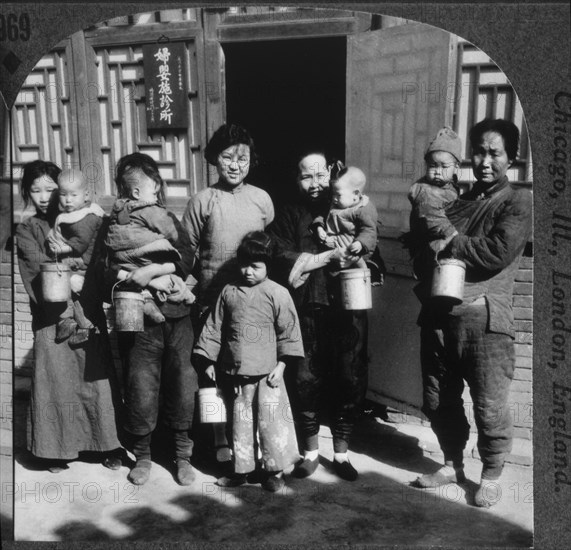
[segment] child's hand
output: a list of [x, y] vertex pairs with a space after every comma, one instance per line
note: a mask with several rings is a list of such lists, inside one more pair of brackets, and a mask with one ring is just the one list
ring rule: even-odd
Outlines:
[[85, 279], [83, 276], [76, 274], [72, 274], [70, 277], [70, 286], [73, 293], [79, 294], [81, 291], [83, 287]]
[[133, 271], [129, 272], [125, 279], [126, 282], [129, 282], [141, 288], [146, 288], [149, 284], [155, 277], [155, 268], [154, 263], [146, 266], [140, 267]]
[[72, 251], [71, 247], [61, 239], [57, 237], [54, 233], [49, 233], [47, 239], [48, 247], [52, 254], [62, 255], [68, 253]]
[[162, 275], [164, 276], [157, 277], [153, 279], [149, 282], [147, 286], [161, 292], [170, 293], [172, 289], [173, 285], [172, 280], [170, 275]]
[[429, 242], [429, 246], [433, 251], [436, 255], [437, 255], [445, 249], [449, 243], [450, 239], [436, 239], [438, 240], [431, 241]]
[[205, 371], [206, 376], [211, 380], [215, 382], [216, 381], [215, 366], [213, 365], [211, 365], [207, 367]]
[[316, 229], [316, 233], [319, 240], [323, 242], [327, 239], [327, 233], [325, 229], [323, 227], [319, 226]]
[[351, 246], [354, 242], [352, 236], [342, 234], [337, 236], [337, 243], [339, 251], [337, 262], [341, 270], [348, 268], [356, 262], [359, 258], [359, 256], [351, 251]]
[[283, 373], [285, 368], [285, 362], [279, 361], [276, 366], [271, 372], [268, 376], [267, 383], [269, 386], [274, 388], [278, 386], [283, 377]]
[[327, 236], [323, 242], [327, 247], [332, 249], [336, 248], [337, 244], [336, 240], [334, 236]]
[[181, 278], [175, 275], [170, 275], [170, 277], [172, 284], [170, 291], [170, 293], [167, 297], [167, 301], [174, 303], [180, 303], [191, 304], [195, 302], [195, 297], [186, 285], [185, 281]]
[[356, 254], [360, 254], [363, 249], [363, 247], [362, 243], [357, 240], [350, 244], [348, 248], [349, 252], [356, 255]]
[[56, 243], [48, 239], [48, 247], [51, 254], [52, 255], [57, 255], [61, 254], [59, 245]]
[[345, 249], [349, 247], [349, 246], [353, 241], [353, 237], [345, 234], [339, 234], [336, 239], [337, 243], [337, 246], [342, 249]]

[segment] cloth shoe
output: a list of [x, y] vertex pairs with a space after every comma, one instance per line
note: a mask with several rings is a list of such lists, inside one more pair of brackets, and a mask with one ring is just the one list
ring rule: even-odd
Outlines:
[[297, 478], [303, 478], [311, 476], [317, 468], [319, 463], [319, 459], [318, 456], [315, 460], [303, 459], [296, 464], [292, 472], [292, 475]]
[[235, 474], [235, 473], [217, 479], [216, 484], [221, 487], [235, 487], [243, 485], [247, 482], [247, 474]]
[[227, 444], [223, 444], [215, 447], [216, 462], [223, 463], [228, 462], [232, 460], [232, 452], [230, 448]]
[[270, 492], [277, 492], [284, 488], [285, 484], [285, 480], [283, 479], [283, 475], [268, 475], [262, 482], [262, 488]]
[[156, 304], [153, 299], [149, 297], [145, 299], [143, 309], [144, 315], [156, 323], [161, 323], [165, 321], [165, 318]]
[[229, 444], [222, 444], [214, 447], [215, 453], [214, 453], [218, 474], [222, 477], [226, 477], [232, 475], [234, 472], [234, 465], [232, 459], [232, 451], [228, 445]]
[[46, 463], [47, 469], [52, 473], [59, 473], [65, 470], [69, 469], [69, 467], [67, 461], [63, 460], [47, 460]]
[[125, 452], [122, 448], [118, 448], [105, 454], [105, 456], [102, 462], [103, 466], [111, 470], [119, 470], [122, 466], [124, 462], [127, 462], [127, 458]]
[[175, 462], [177, 470], [176, 475], [176, 479], [179, 484], [183, 486], [187, 486], [192, 484], [196, 477], [194, 470], [190, 463], [190, 458], [177, 458]]
[[489, 508], [497, 503], [501, 497], [501, 489], [496, 479], [494, 480], [482, 479], [478, 488], [474, 496], [474, 502], [475, 506], [483, 508]]
[[356, 469], [352, 466], [348, 460], [341, 462], [334, 460], [333, 463], [333, 468], [339, 477], [348, 481], [355, 481], [358, 477], [358, 473]]
[[127, 477], [134, 485], [141, 485], [145, 484], [148, 480], [150, 476], [150, 472], [152, 464], [150, 459], [138, 459], [134, 467], [130, 472]]
[[111, 470], [118, 470], [121, 468], [122, 464], [122, 460], [118, 457], [112, 456], [108, 456], [102, 462], [103, 466]]
[[262, 467], [256, 467], [256, 469], [250, 473], [246, 474], [247, 478], [247, 482], [250, 484], [255, 484], [262, 483], [266, 477], [266, 473], [260, 468]]
[[66, 340], [75, 333], [78, 326], [76, 322], [73, 318], [64, 318], [59, 321], [56, 326], [56, 335], [55, 339], [56, 343], [60, 343]]
[[466, 479], [462, 468], [455, 468], [448, 466], [444, 466], [432, 474], [426, 474], [417, 478], [412, 484], [414, 486], [420, 488], [433, 488], [452, 483], [462, 483]]
[[79, 346], [83, 344], [89, 340], [90, 329], [82, 328], [78, 327], [75, 331], [69, 338], [69, 342], [70, 347]]

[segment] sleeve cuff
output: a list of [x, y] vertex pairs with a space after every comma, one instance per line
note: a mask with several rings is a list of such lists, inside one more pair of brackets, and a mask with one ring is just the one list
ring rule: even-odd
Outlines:
[[292, 268], [289, 274], [288, 279], [288, 284], [294, 289], [298, 288], [304, 284], [307, 280], [310, 274], [305, 272], [305, 267], [312, 256], [312, 254], [306, 253], [302, 253], [298, 258]]

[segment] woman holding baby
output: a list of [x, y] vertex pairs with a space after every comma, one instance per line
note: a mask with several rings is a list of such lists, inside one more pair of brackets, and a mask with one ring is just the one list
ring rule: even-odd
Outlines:
[[[72, 240], [71, 252], [64, 253], [53, 231], [58, 212], [66, 209], [65, 199], [58, 196], [58, 181], [72, 189], [79, 201], [74, 210], [78, 219], [83, 211], [90, 211], [82, 219], [97, 215], [92, 213], [89, 190], [80, 175], [62, 171], [54, 163], [38, 160], [25, 164], [21, 184], [21, 193], [25, 204], [33, 206], [36, 213], [19, 224], [16, 234], [18, 261], [23, 284], [30, 299], [35, 362], [32, 377], [27, 440], [28, 450], [41, 460], [42, 466], [54, 473], [67, 469], [69, 462], [78, 458], [80, 452], [87, 451], [103, 452], [103, 465], [117, 470], [121, 465], [116, 425], [116, 407], [118, 403], [112, 368], [112, 360], [101, 303], [87, 302], [83, 310], [90, 323], [90, 328], [80, 339], [58, 336], [57, 329], [68, 306], [67, 302], [47, 302], [41, 292], [40, 267], [42, 263], [53, 262], [57, 252], [60, 263], [64, 258], [81, 260], [85, 266], [82, 294], [93, 296], [97, 294], [94, 269], [83, 248]], [[97, 246], [97, 220], [90, 219], [93, 229], [91, 246]]]
[[319, 464], [318, 434], [320, 425], [318, 413], [324, 399], [329, 410], [334, 452], [333, 469], [342, 478], [351, 481], [357, 480], [358, 473], [348, 459], [349, 440], [366, 393], [368, 373], [367, 358], [367, 311], [344, 311], [340, 305], [334, 272], [369, 257], [376, 247], [376, 211], [362, 191], [365, 183], [364, 174], [358, 169], [343, 169], [335, 175], [333, 199], [330, 204], [331, 169], [323, 152], [312, 152], [301, 157], [298, 163], [296, 179], [298, 200], [282, 208], [268, 231], [277, 243], [274, 275], [292, 293], [300, 321], [305, 357], [297, 361], [292, 402], [303, 457], [293, 470], [293, 475], [300, 478], [311, 476]]

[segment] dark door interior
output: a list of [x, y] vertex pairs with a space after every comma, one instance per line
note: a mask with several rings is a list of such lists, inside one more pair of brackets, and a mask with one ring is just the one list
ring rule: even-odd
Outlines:
[[257, 169], [251, 171], [249, 181], [267, 190], [278, 204], [292, 193], [292, 177], [296, 158], [307, 149], [322, 149], [335, 158], [344, 159], [345, 147], [346, 41], [344, 37], [335, 37], [223, 44], [225, 63], [227, 121], [239, 123], [246, 127], [253, 135], [260, 158], [260, 163]]

